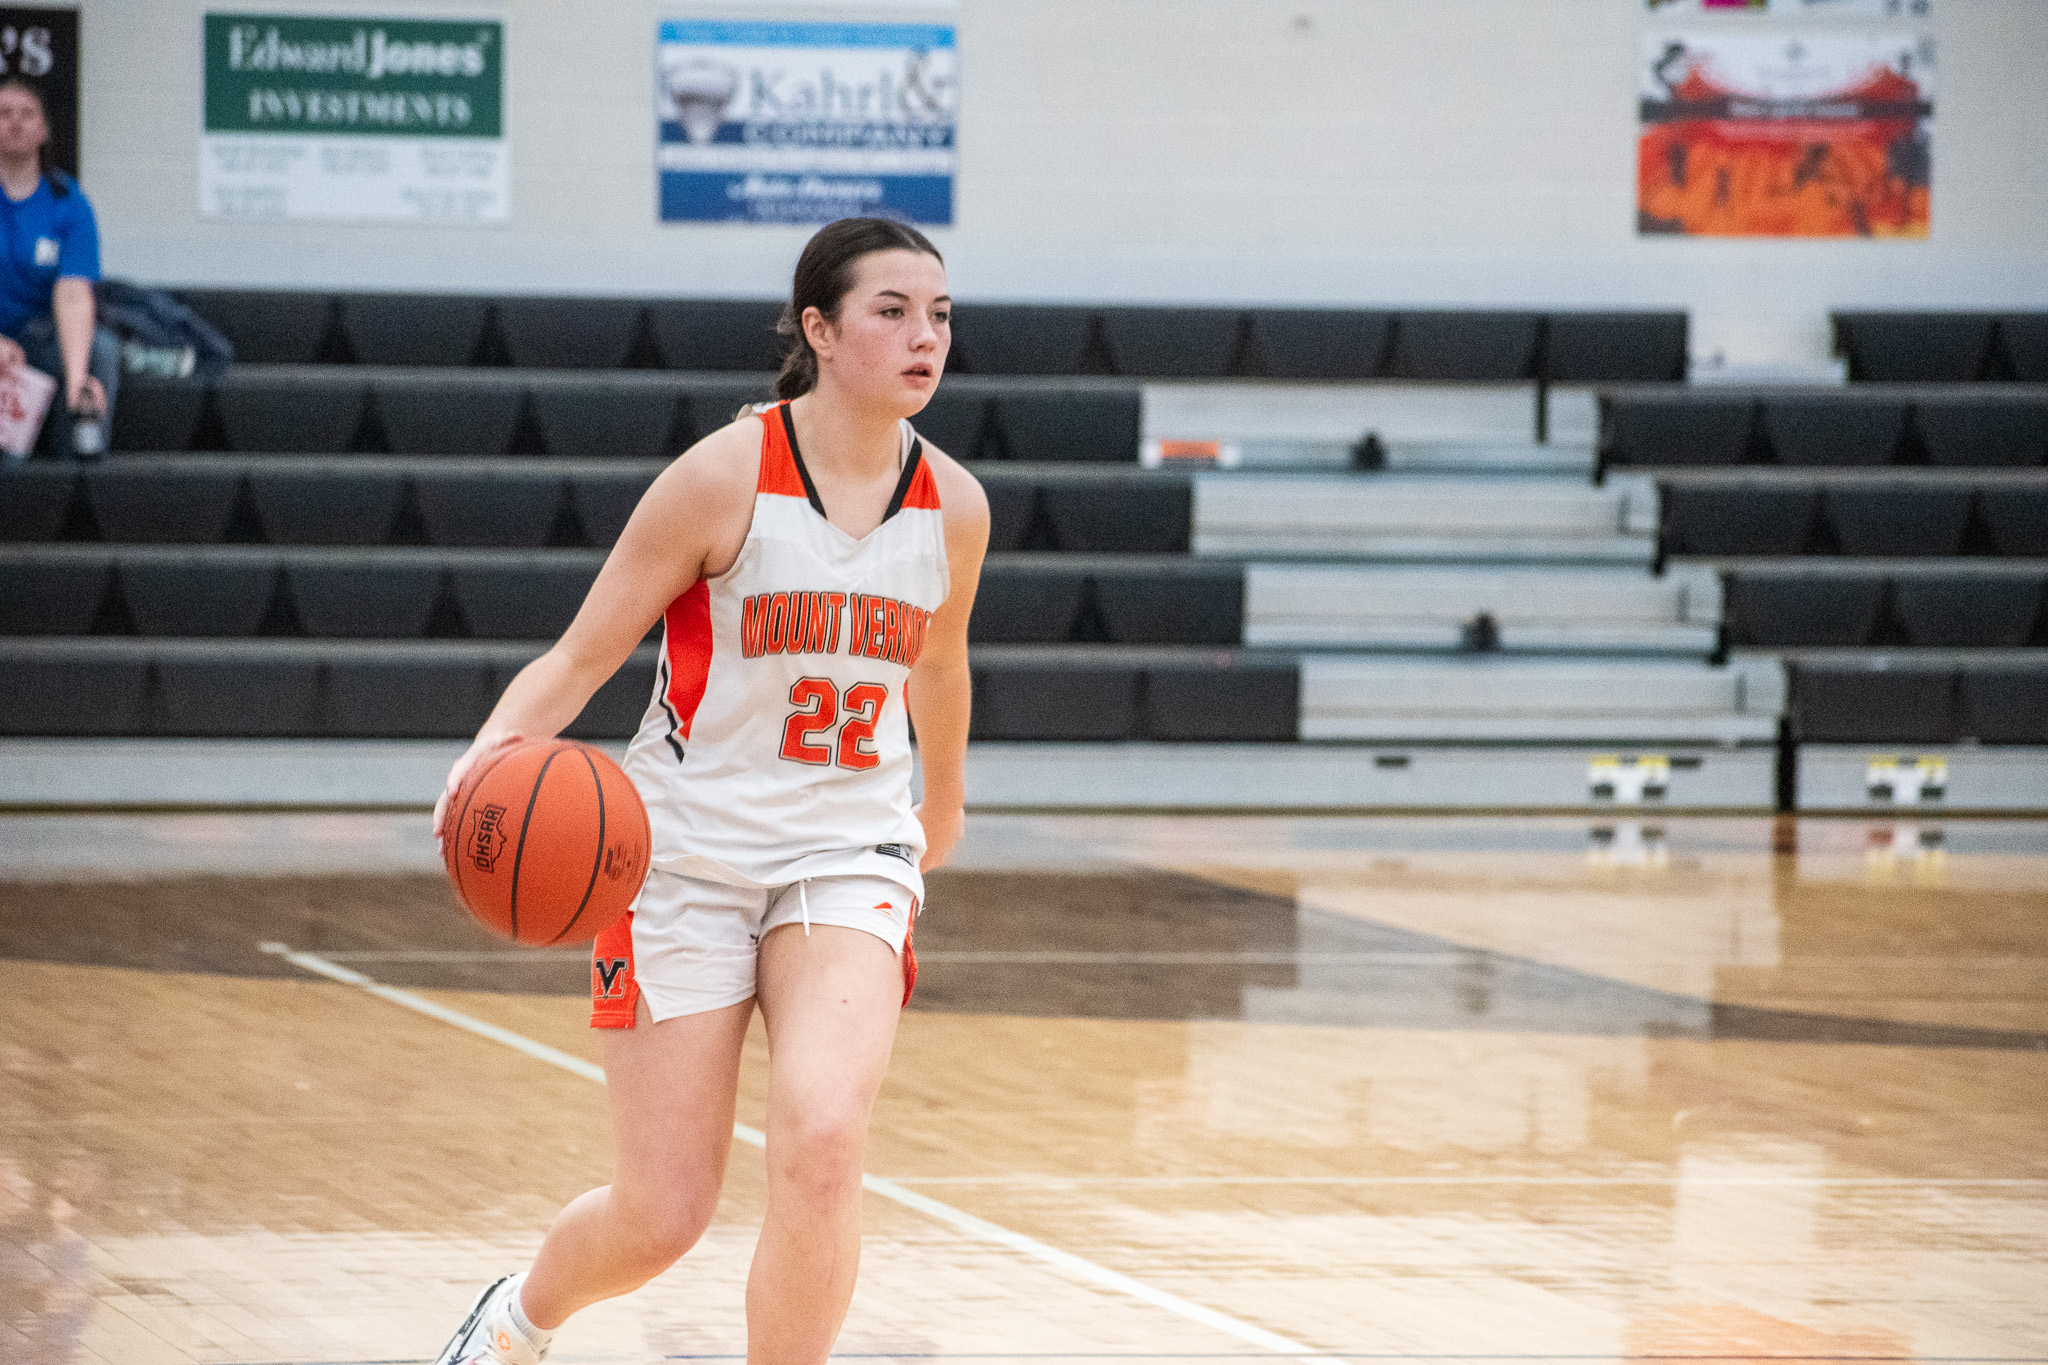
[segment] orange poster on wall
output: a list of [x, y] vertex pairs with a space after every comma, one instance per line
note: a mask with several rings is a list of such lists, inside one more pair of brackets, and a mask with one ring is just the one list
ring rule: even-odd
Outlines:
[[1933, 62], [1931, 38], [1819, 33], [1648, 35], [1644, 39], [1638, 172], [1639, 231], [1646, 235], [1924, 238], [1928, 235]]

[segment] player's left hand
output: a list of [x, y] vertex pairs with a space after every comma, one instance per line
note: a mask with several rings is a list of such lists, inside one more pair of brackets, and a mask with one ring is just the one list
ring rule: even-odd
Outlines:
[[926, 849], [919, 866], [921, 874], [943, 866], [964, 832], [964, 807], [959, 804], [935, 806], [923, 802], [914, 809], [925, 831]]

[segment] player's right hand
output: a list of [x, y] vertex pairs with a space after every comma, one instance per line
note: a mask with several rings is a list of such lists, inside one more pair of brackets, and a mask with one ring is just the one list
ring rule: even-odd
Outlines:
[[499, 733], [492, 736], [481, 732], [451, 768], [443, 791], [438, 798], [433, 814], [432, 831], [438, 846], [443, 838], [445, 819], [452, 799], [470, 770], [482, 759], [507, 747], [520, 743], [524, 737], [516, 733]]
[[15, 340], [0, 335], [0, 372], [10, 371], [25, 363], [25, 351]]

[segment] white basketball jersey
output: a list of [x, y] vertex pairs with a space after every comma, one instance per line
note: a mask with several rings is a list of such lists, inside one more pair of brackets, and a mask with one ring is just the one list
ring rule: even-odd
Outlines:
[[829, 521], [802, 461], [787, 403], [766, 408], [752, 526], [731, 569], [694, 585], [667, 608], [654, 697], [623, 764], [648, 806], [655, 866], [682, 875], [746, 886], [778, 886], [815, 876], [855, 874], [886, 876], [922, 897], [923, 830], [912, 812], [910, 736], [903, 689], [931, 618], [950, 588], [937, 483], [909, 430], [903, 472], [881, 525], [858, 541]]

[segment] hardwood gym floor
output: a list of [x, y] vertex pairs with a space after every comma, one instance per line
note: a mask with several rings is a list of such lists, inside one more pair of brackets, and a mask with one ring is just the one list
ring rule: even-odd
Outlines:
[[[991, 817], [977, 819], [960, 866], [935, 876], [918, 941], [926, 969], [873, 1130], [866, 1262], [840, 1355], [855, 1359], [1340, 1359], [2048, 1361], [2048, 824], [1709, 821]], [[583, 1022], [584, 958], [501, 949], [449, 908], [415, 817], [0, 818], [0, 1361], [413, 1362], [437, 1349], [481, 1281], [521, 1262], [560, 1202], [606, 1177], [608, 1140], [598, 1086], [586, 1076], [264, 952], [276, 942], [581, 1059], [597, 1055]], [[738, 1359], [742, 1288], [762, 1195], [759, 1151], [737, 1144], [722, 1213], [704, 1245], [652, 1287], [572, 1321], [552, 1360]], [[744, 1082], [741, 1122], [758, 1125], [765, 1058], [756, 1046]]]

